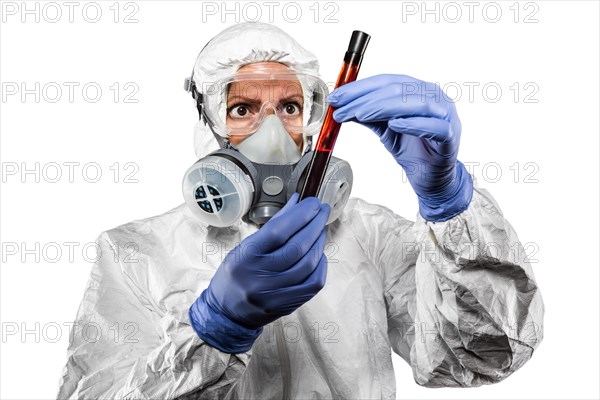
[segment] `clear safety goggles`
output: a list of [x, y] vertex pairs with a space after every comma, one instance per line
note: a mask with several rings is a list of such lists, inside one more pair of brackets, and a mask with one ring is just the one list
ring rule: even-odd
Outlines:
[[308, 74], [292, 72], [274, 72], [266, 70], [244, 73], [239, 73], [212, 83], [204, 83], [202, 87], [196, 88], [201, 95], [201, 104], [204, 115], [215, 132], [225, 138], [232, 136], [247, 136], [254, 133], [268, 115], [276, 114], [290, 135], [311, 136], [319, 132], [327, 109], [326, 98], [329, 92], [326, 84], [319, 77]]

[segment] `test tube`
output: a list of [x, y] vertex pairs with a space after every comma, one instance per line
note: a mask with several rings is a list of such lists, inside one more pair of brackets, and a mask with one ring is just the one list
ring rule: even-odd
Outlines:
[[[300, 196], [300, 200], [309, 197], [317, 197], [324, 178], [327, 167], [341, 126], [341, 124], [335, 121], [333, 117], [333, 113], [336, 109], [329, 105], [322, 125], [317, 143], [310, 162], [307, 175]], [[356, 80], [365, 51], [370, 39], [370, 35], [361, 31], [353, 31], [347, 52], [345, 53], [344, 62], [335, 84], [335, 88]]]

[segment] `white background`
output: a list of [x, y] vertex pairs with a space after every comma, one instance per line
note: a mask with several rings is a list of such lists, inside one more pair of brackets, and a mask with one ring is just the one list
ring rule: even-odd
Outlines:
[[[74, 10], [72, 24], [65, 4], [58, 2], [63, 18], [52, 24], [57, 10], [38, 2], [40, 22], [33, 13], [21, 22], [22, 2], [16, 2], [17, 14], [3, 1], [0, 77], [5, 89], [24, 82], [30, 90], [39, 81], [41, 97], [3, 94], [1, 109], [1, 156], [3, 176], [1, 199], [1, 240], [3, 244], [1, 275], [1, 315], [2, 321], [1, 398], [54, 398], [66, 355], [69, 322], [73, 320], [91, 268], [81, 250], [104, 230], [129, 221], [165, 212], [182, 202], [180, 186], [183, 174], [194, 161], [192, 134], [197, 115], [193, 102], [181, 87], [204, 43], [235, 21], [236, 13], [208, 15], [200, 2], [137, 1], [130, 5], [98, 2], [103, 14], [96, 24], [83, 19], [83, 1]], [[426, 389], [414, 384], [410, 367], [394, 354], [398, 398], [598, 398], [598, 270], [599, 4], [593, 1], [498, 2], [484, 9], [485, 2], [476, 3], [471, 19], [465, 2], [437, 3], [439, 13], [425, 14], [422, 2], [314, 2], [285, 7], [282, 1], [275, 8], [271, 19], [319, 57], [324, 80], [335, 81], [351, 30], [360, 29], [373, 35], [359, 76], [364, 77], [380, 73], [401, 73], [436, 82], [464, 89], [457, 105], [463, 126], [460, 160], [480, 163], [475, 172], [481, 186], [490, 190], [530, 251], [534, 269], [546, 305], [545, 338], [531, 360], [521, 370], [499, 384], [473, 389]], [[371, 132], [357, 125], [344, 125], [335, 154], [351, 162], [355, 176], [353, 195], [391, 208], [399, 214], [414, 219], [417, 202], [408, 183], [402, 183], [402, 171]], [[83, 97], [82, 86], [91, 82], [101, 86], [102, 96], [95, 104]], [[98, 183], [92, 183], [94, 168], [82, 176], [82, 165], [97, 162], [103, 174]], [[49, 252], [36, 263], [35, 254], [23, 254], [23, 247], [33, 249], [37, 242]], [[21, 167], [34, 168], [36, 161], [45, 172], [37, 184], [35, 174], [21, 176]], [[136, 103], [125, 103], [126, 83], [137, 85]], [[257, 9], [239, 4], [237, 18], [254, 18]], [[71, 103], [64, 82], [79, 82]], [[125, 176], [134, 170], [125, 163], [136, 163], [135, 183], [125, 183]], [[52, 263], [54, 242], [62, 246], [62, 258]], [[53, 162], [62, 165], [62, 178], [56, 183], [47, 182], [57, 174]], [[65, 162], [78, 162], [71, 184]], [[63, 88], [61, 99], [50, 103], [55, 96], [52, 81]], [[259, 1], [263, 22], [269, 22], [269, 8]], [[65, 242], [77, 242], [71, 261]], [[124, 18], [133, 11], [138, 23], [124, 23]], [[112, 86], [116, 81], [121, 90], [115, 104]], [[17, 254], [5, 251], [11, 243], [19, 247]], [[6, 175], [15, 165], [20, 169], [16, 175]], [[94, 18], [94, 9], [87, 7], [87, 18]], [[468, 85], [478, 85], [469, 99]], [[503, 90], [496, 102], [495, 86]], [[436, 3], [427, 2], [427, 8], [435, 11]], [[503, 13], [494, 24], [497, 7]], [[463, 16], [453, 23], [458, 8]], [[221, 1], [211, 4], [223, 11]], [[115, 162], [120, 173], [115, 181]], [[335, 21], [324, 22], [330, 13]], [[23, 328], [32, 331], [22, 338]], [[120, 10], [116, 24], [114, 9]], [[6, 334], [16, 326], [17, 334]], [[297, 8], [302, 12], [294, 23]], [[26, 3], [33, 10], [36, 2]]]

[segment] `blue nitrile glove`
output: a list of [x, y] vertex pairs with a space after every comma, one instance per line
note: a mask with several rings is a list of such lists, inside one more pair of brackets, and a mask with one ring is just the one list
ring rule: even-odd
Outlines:
[[333, 91], [328, 98], [330, 105], [337, 108], [333, 115], [334, 119], [339, 122], [354, 121], [366, 126], [376, 133], [386, 148], [404, 169], [411, 185], [418, 196], [420, 213], [427, 221], [445, 221], [467, 209], [472, 197], [473, 189], [472, 179], [463, 164], [457, 160], [461, 131], [461, 125], [454, 103], [442, 91], [438, 85], [418, 80], [408, 75], [379, 75], [349, 83]]
[[314, 196], [297, 203], [299, 196], [296, 192], [284, 207], [256, 232], [245, 239], [226, 256], [206, 289], [190, 308], [189, 315], [192, 326], [200, 338], [212, 346], [226, 353], [247, 352], [261, 332], [264, 325], [292, 312], [308, 301], [322, 289], [325, 283], [327, 270], [327, 261], [324, 251], [326, 236], [325, 226], [330, 212], [330, 206], [322, 203]]

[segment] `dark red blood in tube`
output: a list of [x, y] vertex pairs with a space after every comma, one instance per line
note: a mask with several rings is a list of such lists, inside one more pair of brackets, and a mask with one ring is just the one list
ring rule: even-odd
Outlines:
[[[315, 197], [318, 195], [341, 125], [333, 119], [334, 108], [329, 106], [327, 110], [315, 149], [309, 166], [307, 175], [301, 192], [300, 199], [301, 200], [307, 197]], [[359, 71], [363, 56], [370, 38], [369, 34], [359, 31], [354, 31], [349, 46], [348, 50], [345, 55], [343, 65], [336, 82], [335, 88], [356, 80]]]

